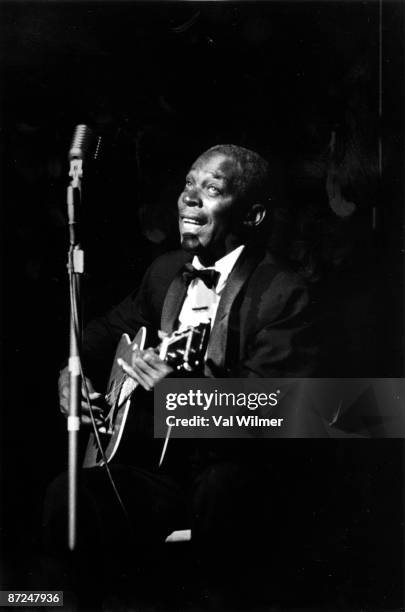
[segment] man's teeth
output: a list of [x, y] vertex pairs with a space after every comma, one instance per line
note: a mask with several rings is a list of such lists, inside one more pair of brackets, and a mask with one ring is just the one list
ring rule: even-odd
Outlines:
[[186, 223], [188, 223], [196, 225], [202, 225], [202, 222], [196, 220], [196, 219], [185, 218], [182, 220]]

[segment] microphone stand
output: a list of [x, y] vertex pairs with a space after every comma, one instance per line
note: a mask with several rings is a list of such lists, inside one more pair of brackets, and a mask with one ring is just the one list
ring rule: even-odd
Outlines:
[[67, 206], [69, 230], [68, 272], [69, 280], [70, 308], [70, 327], [69, 378], [70, 391], [69, 404], [69, 415], [67, 420], [68, 444], [68, 544], [70, 551], [75, 551], [77, 536], [77, 510], [78, 488], [78, 449], [80, 422], [81, 390], [82, 379], [81, 374], [80, 353], [82, 332], [81, 327], [80, 297], [81, 279], [84, 269], [84, 254], [80, 245], [77, 228], [78, 218], [78, 209], [81, 203], [82, 159], [73, 158], [70, 162], [70, 173], [71, 180], [67, 190]]

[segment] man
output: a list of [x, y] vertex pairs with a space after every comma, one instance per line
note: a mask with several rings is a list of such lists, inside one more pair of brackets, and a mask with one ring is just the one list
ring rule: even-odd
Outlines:
[[[199, 278], [191, 282], [186, 301], [186, 288], [181, 276], [184, 263], [194, 258], [193, 265], [218, 268], [221, 273], [210, 310], [213, 326], [207, 359], [207, 369], [213, 376], [273, 376], [304, 375], [312, 368], [312, 355], [307, 344], [305, 335], [308, 328], [308, 298], [305, 286], [299, 277], [288, 272], [261, 246], [264, 226], [269, 216], [271, 183], [266, 162], [256, 153], [231, 145], [214, 147], [198, 158], [186, 178], [185, 187], [178, 201], [179, 223], [182, 250], [165, 255], [154, 262], [145, 275], [140, 290], [132, 295], [106, 317], [87, 326], [84, 343], [84, 362], [95, 377], [100, 379], [100, 370], [105, 373], [104, 361], [110, 365], [120, 334], [125, 331], [132, 335], [142, 325], [146, 325], [157, 341], [157, 329], [169, 332], [176, 328], [178, 316], [183, 324], [200, 320], [190, 313], [195, 287], [205, 285]], [[133, 363], [121, 365], [148, 391], [160, 380], [171, 373], [169, 366], [161, 362], [153, 349], [135, 352]], [[63, 385], [63, 398], [67, 398], [67, 388]]]
[[[165, 377], [173, 374], [172, 368], [160, 358], [154, 348], [161, 335], [181, 327], [209, 320], [212, 329], [205, 359], [204, 375], [210, 377], [256, 377], [307, 376], [312, 370], [314, 354], [311, 338], [308, 297], [305, 285], [299, 277], [284, 269], [264, 247], [269, 212], [272, 180], [267, 162], [256, 153], [233, 145], [218, 145], [201, 154], [189, 171], [178, 204], [181, 250], [159, 257], [148, 269], [138, 290], [107, 315], [91, 323], [86, 329], [83, 350], [83, 365], [91, 401], [96, 404], [103, 398], [99, 390], [106, 378], [119, 338], [124, 331], [133, 337], [140, 326], [146, 326], [152, 338], [152, 346], [144, 350], [136, 350], [130, 363], [120, 360], [120, 367], [145, 390], [144, 407], [148, 393]], [[257, 541], [243, 526], [266, 513], [279, 476], [274, 474], [273, 454], [261, 445], [234, 444], [221, 440], [216, 443], [187, 444], [181, 440], [170, 446], [166, 462], [160, 471], [150, 444], [143, 439], [136, 447], [130, 446], [124, 465], [111, 467], [140, 551], [161, 540], [173, 529], [191, 526], [197, 553], [202, 564], [209, 559], [211, 568], [225, 565], [234, 571], [240, 560], [240, 551], [255, 554]], [[114, 548], [106, 526], [123, 520], [121, 510], [102, 468], [94, 468], [83, 473], [82, 529], [80, 533], [83, 557], [101, 548]], [[66, 511], [64, 496], [65, 483], [60, 481], [50, 489], [46, 505], [45, 520], [48, 546], [52, 548], [52, 538], [61, 540], [61, 517]], [[68, 412], [68, 371], [64, 369], [59, 381], [62, 413]], [[211, 270], [209, 282], [199, 276], [205, 269]], [[83, 422], [88, 422], [87, 407], [83, 397]], [[140, 408], [144, 421], [151, 418], [150, 411]], [[95, 412], [101, 418], [102, 404]]]

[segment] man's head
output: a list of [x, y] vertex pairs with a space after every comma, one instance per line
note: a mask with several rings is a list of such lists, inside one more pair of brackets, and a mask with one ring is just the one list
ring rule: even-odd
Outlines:
[[186, 250], [197, 254], [203, 262], [209, 265], [251, 238], [264, 220], [269, 197], [268, 191], [269, 171], [267, 162], [255, 152], [233, 145], [217, 145], [202, 154], [192, 166], [187, 176], [184, 189], [178, 200], [179, 224], [182, 247]]

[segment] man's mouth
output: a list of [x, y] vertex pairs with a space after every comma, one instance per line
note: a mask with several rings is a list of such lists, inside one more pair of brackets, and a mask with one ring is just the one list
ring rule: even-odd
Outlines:
[[205, 224], [205, 222], [201, 219], [193, 217], [183, 216], [182, 215], [181, 219], [184, 225], [197, 226], [201, 226]]

